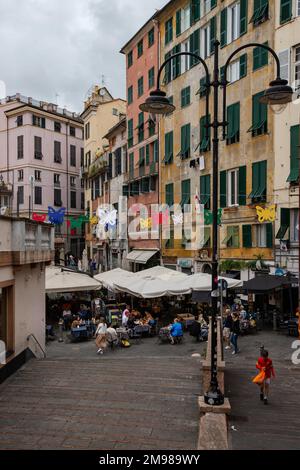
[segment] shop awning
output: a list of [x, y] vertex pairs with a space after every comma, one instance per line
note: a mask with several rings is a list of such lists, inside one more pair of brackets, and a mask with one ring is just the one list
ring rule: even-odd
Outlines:
[[130, 262], [140, 264], [147, 264], [148, 261], [157, 254], [159, 250], [152, 250], [146, 251], [138, 250], [134, 250], [130, 253], [129, 253], [126, 259]]
[[66, 293], [88, 291], [97, 290], [101, 288], [101, 286], [99, 282], [88, 275], [74, 271], [63, 268], [51, 266], [46, 268], [45, 287], [46, 293]]
[[265, 292], [291, 285], [291, 281], [285, 277], [281, 276], [277, 276], [271, 275], [265, 274], [267, 275], [260, 275], [244, 283], [243, 287], [244, 291], [255, 293], [265, 293]]

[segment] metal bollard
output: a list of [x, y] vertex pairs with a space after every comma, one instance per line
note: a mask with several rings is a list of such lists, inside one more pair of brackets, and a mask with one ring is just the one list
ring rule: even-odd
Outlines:
[[58, 324], [59, 328], [59, 337], [58, 342], [64, 342], [63, 333], [63, 327], [64, 323], [62, 319], [61, 319]]

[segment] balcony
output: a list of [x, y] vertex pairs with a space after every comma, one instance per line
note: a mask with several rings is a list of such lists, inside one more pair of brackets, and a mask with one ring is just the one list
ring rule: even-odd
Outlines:
[[0, 251], [0, 266], [16, 266], [39, 263], [43, 262], [50, 263], [53, 257], [54, 247], [54, 229], [51, 225], [39, 223], [26, 219], [15, 219], [8, 217], [0, 217], [1, 238]]
[[109, 165], [107, 156], [101, 156], [91, 165], [88, 171], [88, 175], [89, 177], [93, 177], [99, 174], [103, 173], [107, 170]]
[[158, 175], [158, 162], [153, 162], [148, 165], [135, 168], [134, 169], [133, 171], [128, 170], [130, 171], [128, 173], [124, 175], [124, 178], [125, 182], [130, 182], [136, 180], [138, 180], [144, 177], [147, 177], [154, 176]]

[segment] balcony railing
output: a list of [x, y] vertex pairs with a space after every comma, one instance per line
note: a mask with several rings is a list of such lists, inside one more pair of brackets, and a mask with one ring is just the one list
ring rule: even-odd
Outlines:
[[88, 176], [91, 177], [95, 176], [102, 173], [106, 171], [109, 165], [108, 160], [109, 159], [105, 156], [101, 156], [91, 165], [88, 171]]
[[148, 165], [139, 167], [133, 169], [133, 171], [129, 171], [128, 173], [124, 175], [124, 182], [128, 182], [140, 179], [144, 177], [156, 176], [158, 173], [158, 162], [152, 162]]

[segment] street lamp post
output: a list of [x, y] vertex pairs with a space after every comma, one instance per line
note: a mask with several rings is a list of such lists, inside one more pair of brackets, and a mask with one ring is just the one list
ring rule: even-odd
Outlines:
[[[227, 73], [228, 67], [233, 57], [239, 52], [245, 48], [252, 47], [260, 47], [269, 51], [273, 56], [276, 62], [277, 68], [277, 75], [275, 80], [270, 83], [270, 88], [266, 90], [265, 95], [261, 98], [261, 102], [270, 105], [280, 105], [288, 103], [292, 101], [293, 89], [288, 86], [288, 82], [280, 78], [280, 64], [279, 59], [274, 50], [268, 46], [254, 43], [250, 43], [239, 48], [231, 54], [226, 63], [224, 69], [224, 79], [220, 82], [219, 57], [220, 43], [216, 40], [214, 43], [214, 64], [213, 81], [210, 83], [209, 71], [206, 63], [200, 56], [190, 52], [182, 52], [175, 54], [167, 59], [160, 67], [157, 78], [157, 89], [150, 94], [145, 103], [140, 105], [141, 111], [147, 112], [153, 114], [167, 114], [175, 110], [175, 106], [171, 104], [164, 91], [160, 89], [161, 74], [166, 66], [178, 57], [185, 55], [192, 57], [203, 65], [206, 73], [206, 114], [207, 118], [206, 131], [206, 138], [209, 138], [208, 131], [209, 127], [213, 127], [213, 238], [212, 261], [212, 310], [211, 333], [211, 375], [210, 388], [205, 395], [205, 402], [210, 405], [219, 406], [224, 403], [224, 397], [219, 388], [217, 376], [217, 327], [218, 305], [218, 224], [219, 168], [219, 127], [223, 128], [223, 139], [226, 139], [227, 122], [226, 109], [226, 89], [229, 82], [227, 80]], [[213, 88], [213, 119], [211, 125], [208, 121], [209, 109], [209, 88]], [[223, 89], [223, 118], [221, 123], [219, 120], [219, 90], [221, 86]]]

